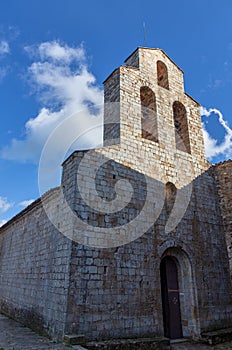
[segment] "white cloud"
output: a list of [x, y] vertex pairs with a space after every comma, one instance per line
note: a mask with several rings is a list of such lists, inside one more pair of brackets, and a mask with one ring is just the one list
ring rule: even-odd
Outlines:
[[25, 200], [20, 202], [18, 205], [23, 207], [27, 207], [28, 206], [35, 201], [33, 200], [35, 199], [28, 199], [30, 200]]
[[3, 197], [0, 196], [0, 210], [1, 212], [5, 212], [10, 208], [14, 205], [13, 204], [8, 202], [7, 198]]
[[231, 157], [232, 155], [232, 130], [228, 124], [228, 122], [224, 119], [222, 114], [218, 109], [212, 108], [211, 107], [208, 111], [205, 107], [201, 107], [201, 115], [204, 116], [209, 117], [216, 114], [218, 117], [218, 121], [225, 131], [225, 136], [222, 142], [219, 145], [218, 140], [217, 140], [211, 137], [211, 136], [206, 129], [206, 126], [204, 122], [203, 125], [203, 132], [205, 145], [206, 155], [209, 160], [211, 160], [215, 157], [217, 156], [221, 156], [227, 159]]
[[0, 55], [4, 55], [10, 53], [10, 48], [8, 42], [4, 40], [0, 41]]
[[39, 57], [40, 61], [42, 62], [47, 61], [51, 62], [49, 61], [65, 64], [69, 64], [74, 61], [79, 61], [77, 62], [85, 61], [86, 57], [85, 56], [85, 51], [83, 46], [76, 47], [74, 48], [69, 46], [65, 44], [62, 44], [58, 41], [52, 41], [50, 42], [44, 42], [37, 46], [26, 46], [25, 49], [28, 54], [32, 57]]
[[4, 225], [7, 221], [8, 220], [0, 219], [0, 227]]
[[[3, 158], [15, 160], [23, 162], [27, 161], [38, 162], [43, 146], [51, 132], [65, 119], [76, 112], [81, 111], [76, 124], [77, 132], [80, 125], [82, 125], [81, 130], [83, 129], [83, 125], [90, 125], [92, 120], [96, 119], [96, 116], [92, 115], [87, 105], [99, 105], [103, 103], [103, 92], [96, 84], [95, 76], [89, 71], [85, 59], [85, 52], [83, 46], [72, 48], [66, 45], [62, 45], [57, 41], [41, 43], [38, 47], [27, 47], [26, 50], [35, 57], [39, 57], [28, 69], [28, 80], [33, 84], [34, 90], [39, 98], [42, 102], [43, 106], [36, 117], [29, 119], [25, 125], [25, 134], [24, 138], [11, 140], [11, 143], [2, 150], [1, 154]], [[98, 145], [101, 141], [101, 134], [97, 133], [93, 136], [86, 135], [84, 143], [91, 147]], [[57, 141], [57, 152], [62, 146], [62, 138]]]
[[223, 80], [219, 79], [215, 79], [217, 78], [213, 79], [210, 79], [210, 81], [208, 85], [208, 88], [213, 89], [218, 89], [222, 87], [223, 85]]
[[0, 67], [0, 81], [4, 79], [3, 78], [7, 75], [8, 71], [8, 67]]
[[[6, 54], [10, 53], [10, 48], [8, 42], [4, 40], [3, 40], [1, 41], [0, 42], [0, 59], [2, 59]], [[0, 66], [0, 82], [2, 81], [7, 74], [9, 69], [9, 67], [7, 66]]]
[[83, 47], [76, 48], [72, 48], [66, 45], [62, 46], [59, 42], [55, 41], [51, 42], [47, 42], [43, 43], [39, 46], [39, 53], [42, 60], [51, 59], [57, 61], [61, 61], [64, 63], [68, 64], [75, 59], [79, 61], [85, 58], [85, 53]]

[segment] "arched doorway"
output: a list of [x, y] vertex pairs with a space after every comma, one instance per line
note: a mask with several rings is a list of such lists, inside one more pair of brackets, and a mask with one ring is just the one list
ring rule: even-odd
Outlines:
[[181, 317], [181, 313], [179, 291], [178, 272], [177, 265], [175, 259], [171, 256], [165, 256], [161, 262], [160, 269], [161, 281], [162, 303], [163, 310], [164, 332], [165, 336], [171, 339], [177, 339], [183, 337]]

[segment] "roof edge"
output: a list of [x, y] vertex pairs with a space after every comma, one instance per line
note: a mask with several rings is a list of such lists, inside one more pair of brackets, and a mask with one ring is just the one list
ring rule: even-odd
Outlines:
[[58, 190], [61, 187], [59, 186], [58, 186], [51, 189], [46, 192], [40, 197], [34, 201], [29, 205], [11, 218], [5, 224], [0, 227], [0, 235], [2, 231], [9, 226], [15, 222], [16, 222], [25, 215], [32, 210], [37, 207], [41, 204], [44, 198], [48, 197]]
[[185, 95], [195, 102], [200, 108], [201, 104], [192, 97], [192, 96], [185, 92]]
[[232, 163], [232, 159], [227, 159], [229, 160], [225, 160], [215, 164], [213, 164], [213, 167], [217, 167], [223, 165], [227, 163]]
[[138, 46], [124, 61], [125, 64], [126, 62], [134, 53], [140, 49], [144, 50], [148, 50], [161, 51], [175, 66], [183, 73], [185, 72], [173, 61], [163, 49], [157, 48], [153, 48]]

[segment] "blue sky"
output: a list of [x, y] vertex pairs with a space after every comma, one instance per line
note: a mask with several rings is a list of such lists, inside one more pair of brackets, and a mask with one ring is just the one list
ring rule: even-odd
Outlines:
[[[232, 158], [232, 115], [230, 106], [232, 86], [232, 3], [228, 0], [215, 1], [201, 0], [189, 1], [179, 0], [147, 1], [137, 0], [124, 2], [120, 0], [113, 2], [102, 0], [95, 1], [61, 0], [22, 0], [9, 0], [0, 2], [0, 111], [1, 115], [0, 162], [0, 224], [11, 217], [26, 206], [30, 201], [39, 197], [38, 180], [38, 162], [43, 145], [53, 128], [70, 114], [86, 107], [86, 101], [90, 104], [102, 104], [102, 82], [138, 46], [160, 47], [184, 70], [186, 91], [202, 105], [203, 119], [208, 159], [214, 163]], [[97, 144], [100, 140], [94, 136], [87, 142], [83, 137], [82, 144]], [[146, 22], [146, 37], [144, 41], [143, 23]], [[81, 124], [87, 122], [80, 119]]]

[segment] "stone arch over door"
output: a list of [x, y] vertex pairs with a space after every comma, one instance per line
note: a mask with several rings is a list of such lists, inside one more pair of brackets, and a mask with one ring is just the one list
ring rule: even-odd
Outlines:
[[162, 250], [160, 262], [161, 272], [162, 274], [162, 262], [166, 259], [170, 259], [174, 261], [177, 269], [178, 281], [180, 311], [181, 317], [181, 321], [182, 333], [183, 337], [191, 337], [196, 338], [200, 336], [200, 329], [199, 314], [197, 298], [197, 288], [196, 288], [194, 272], [192, 268], [192, 265], [189, 254], [181, 247], [177, 246], [173, 246], [165, 249], [165, 246], [170, 245], [175, 245], [174, 242], [167, 244], [167, 241]]

